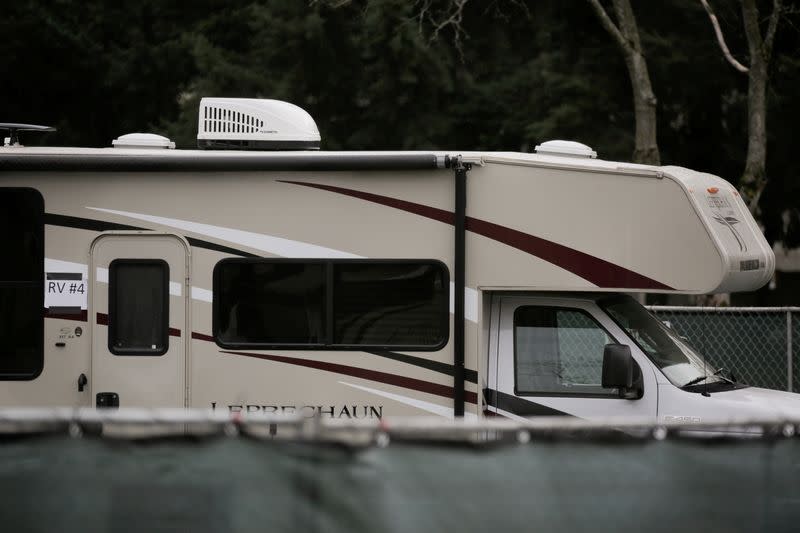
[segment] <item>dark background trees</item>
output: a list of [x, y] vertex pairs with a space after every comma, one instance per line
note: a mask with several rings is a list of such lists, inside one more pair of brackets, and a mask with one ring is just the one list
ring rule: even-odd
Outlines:
[[[182, 147], [195, 146], [197, 104], [201, 96], [235, 96], [285, 99], [307, 109], [316, 118], [326, 149], [399, 149], [532, 150], [537, 143], [554, 138], [576, 139], [592, 146], [603, 159], [631, 160], [635, 142], [633, 95], [624, 57], [586, 0], [524, 0], [464, 3], [458, 23], [439, 25], [454, 0], [210, 1], [143, 0], [132, 3], [26, 0], [7, 4], [0, 22], [3, 37], [1, 121], [55, 125], [59, 131], [39, 137], [25, 135], [26, 144], [106, 146], [117, 136], [137, 130], [167, 134]], [[738, 185], [745, 168], [748, 140], [748, 79], [727, 64], [700, 0], [665, 0], [659, 3], [631, 1], [655, 96], [661, 164], [675, 164], [715, 173]], [[797, 2], [782, 2], [785, 13], [775, 35], [766, 94], [767, 131], [766, 188], [760, 198], [761, 218], [767, 237], [794, 249], [800, 245], [800, 165], [793, 142], [800, 115], [800, 34]], [[733, 56], [748, 65], [748, 43], [739, 0], [711, 1]], [[765, 18], [772, 12], [773, 0], [755, 2]], [[612, 0], [599, 2], [613, 14]]]

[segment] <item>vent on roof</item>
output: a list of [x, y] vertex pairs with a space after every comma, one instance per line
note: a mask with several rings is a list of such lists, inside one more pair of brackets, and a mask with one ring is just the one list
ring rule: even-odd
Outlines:
[[147, 133], [132, 133], [123, 135], [112, 141], [112, 146], [116, 148], [147, 148], [152, 149], [156, 148], [167, 149], [174, 149], [176, 144], [168, 138], [160, 135]]
[[568, 157], [597, 158], [597, 153], [592, 148], [584, 144], [574, 141], [556, 140], [552, 140], [543, 143], [535, 147], [535, 153], [543, 155], [550, 155]]
[[262, 99], [218, 98], [205, 97], [200, 102], [198, 129], [198, 147], [208, 149], [276, 150], [319, 149], [320, 135], [314, 119], [302, 108], [283, 101]]

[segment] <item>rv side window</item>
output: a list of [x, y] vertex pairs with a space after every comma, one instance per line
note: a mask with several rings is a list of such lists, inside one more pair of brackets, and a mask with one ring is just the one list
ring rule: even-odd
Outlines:
[[516, 309], [514, 317], [515, 393], [522, 394], [585, 395], [618, 397], [615, 390], [601, 388], [603, 354], [605, 345], [616, 341], [589, 315], [581, 310], [563, 308], [532, 306], [523, 306]]
[[335, 265], [333, 294], [334, 308], [334, 343], [339, 345], [408, 346], [432, 347], [444, 344], [447, 338], [449, 313], [448, 306], [448, 283], [446, 273], [440, 265], [432, 264], [386, 262], [382, 263], [345, 263]]
[[215, 337], [221, 345], [273, 345], [280, 344], [313, 345], [322, 343], [324, 338], [323, 316], [325, 305], [325, 265], [296, 262], [244, 261], [233, 260], [219, 263], [214, 272], [214, 296], [213, 301], [215, 322], [214, 327]]
[[449, 281], [446, 268], [442, 263], [431, 261], [304, 260], [227, 259], [218, 263], [214, 270], [213, 327], [215, 340], [222, 347], [259, 348], [311, 348], [335, 350], [378, 348], [417, 350], [437, 350], [447, 343], [449, 318], [448, 301]]
[[44, 273], [44, 202], [40, 193], [34, 189], [14, 188], [0, 188], [0, 229], [3, 235], [3, 259], [0, 263], [0, 379], [8, 380], [19, 379], [33, 379], [41, 373], [43, 365]]
[[165, 261], [158, 259], [116, 259], [109, 266], [109, 284], [108, 343], [109, 351], [116, 355], [162, 355], [168, 351], [169, 319], [169, 266]]

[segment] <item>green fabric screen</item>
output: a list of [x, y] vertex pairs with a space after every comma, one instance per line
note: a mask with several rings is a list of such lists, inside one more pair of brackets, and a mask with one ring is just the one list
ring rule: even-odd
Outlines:
[[178, 531], [207, 532], [292, 531], [356, 532], [490, 531], [797, 531], [800, 521], [800, 442], [797, 438], [717, 441], [683, 439], [618, 441], [575, 439], [535, 439], [529, 443], [480, 448], [462, 445], [392, 443], [387, 447], [350, 448], [328, 444], [297, 444], [248, 438], [168, 439], [140, 442], [51, 436], [5, 440], [0, 445], [0, 514], [3, 531]]

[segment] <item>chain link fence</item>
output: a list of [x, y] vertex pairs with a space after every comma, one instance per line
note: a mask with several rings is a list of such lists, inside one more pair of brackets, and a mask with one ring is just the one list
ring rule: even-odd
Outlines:
[[745, 307], [696, 307], [648, 306], [650, 311], [688, 341], [690, 345], [706, 357], [709, 363], [715, 370], [722, 367], [735, 376], [738, 381], [759, 387], [800, 392], [800, 307], [767, 308]]

